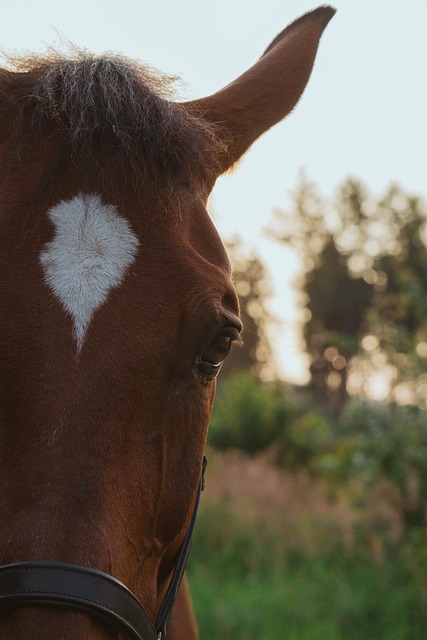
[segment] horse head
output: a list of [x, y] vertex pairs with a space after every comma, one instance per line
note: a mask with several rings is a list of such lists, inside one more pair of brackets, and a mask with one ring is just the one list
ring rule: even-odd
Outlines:
[[[164, 82], [136, 64], [112, 57], [97, 58], [80, 54], [74, 59], [51, 56], [21, 59], [0, 72], [0, 160], [2, 168], [0, 211], [1, 259], [0, 300], [0, 563], [51, 562], [87, 567], [109, 574], [131, 589], [154, 625], [161, 592], [167, 585], [178, 559], [197, 497], [205, 443], [218, 371], [241, 330], [239, 307], [225, 250], [205, 207], [217, 177], [231, 168], [262, 133], [288, 114], [297, 103], [311, 74], [320, 36], [335, 11], [324, 6], [296, 21], [278, 36], [255, 65], [228, 86], [206, 98], [181, 104], [170, 101]], [[0, 609], [1, 638], [85, 640], [117, 639], [119, 631], [100, 618], [47, 602], [8, 606], [5, 600]], [[184, 638], [184, 630], [176, 629], [171, 637]]]

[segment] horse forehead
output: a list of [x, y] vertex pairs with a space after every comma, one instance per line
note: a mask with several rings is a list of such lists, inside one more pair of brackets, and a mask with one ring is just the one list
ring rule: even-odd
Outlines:
[[[186, 291], [195, 287], [199, 290], [209, 284], [217, 290], [231, 287], [228, 258], [218, 234], [205, 209], [192, 211], [193, 215], [174, 223], [166, 230], [160, 224], [153, 225], [153, 234], [137, 231], [138, 223], [134, 211], [129, 215], [124, 209], [105, 201], [98, 195], [80, 193], [69, 199], [58, 202], [47, 211], [47, 215], [54, 227], [53, 236], [41, 249], [39, 257], [45, 282], [72, 319], [74, 336], [78, 353], [82, 347], [95, 312], [106, 302], [111, 292], [120, 287], [136, 262], [139, 253], [148, 253], [162, 264], [162, 272], [176, 283], [184, 278]], [[156, 236], [155, 243], [151, 234]], [[149, 286], [145, 279], [145, 287]]]
[[46, 282], [60, 302], [73, 319], [75, 337], [78, 351], [80, 351], [89, 325], [96, 310], [104, 303], [112, 289], [119, 287], [136, 258], [139, 241], [126, 218], [122, 216], [114, 205], [104, 204], [99, 196], [80, 194], [69, 200], [60, 202], [48, 210], [48, 215], [54, 226], [54, 236], [43, 248], [40, 254], [40, 260]]

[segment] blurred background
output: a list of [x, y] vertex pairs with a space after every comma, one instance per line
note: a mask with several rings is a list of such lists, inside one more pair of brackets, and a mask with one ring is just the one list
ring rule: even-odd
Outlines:
[[[244, 346], [234, 350], [221, 373], [208, 444], [210, 463], [189, 571], [202, 638], [314, 640], [415, 640], [427, 637], [427, 207], [426, 203], [427, 93], [425, 77], [427, 6], [426, 0], [334, 0], [337, 13], [322, 38], [312, 77], [296, 111], [254, 145], [236, 171], [218, 181], [209, 208], [229, 249], [245, 325]], [[0, 47], [7, 51], [44, 51], [49, 44], [67, 49], [67, 40], [98, 54], [109, 49], [143, 61], [185, 81], [177, 84], [178, 100], [210, 94], [234, 79], [255, 61], [278, 32], [294, 19], [317, 4], [311, 0], [270, 0], [249, 4], [241, 0], [220, 0], [208, 5], [192, 0], [178, 2], [55, 0], [22, 0], [2, 8]]]

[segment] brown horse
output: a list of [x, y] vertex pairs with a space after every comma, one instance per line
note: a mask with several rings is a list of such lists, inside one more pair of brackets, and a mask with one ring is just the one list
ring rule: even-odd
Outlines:
[[[184, 104], [172, 103], [164, 80], [134, 63], [113, 57], [96, 58], [77, 52], [75, 58], [51, 55], [10, 60], [8, 68], [0, 70], [0, 248], [0, 565], [0, 636], [2, 640], [93, 640], [127, 638], [148, 640], [163, 637], [175, 595], [170, 592], [162, 608], [162, 597], [176, 565], [181, 574], [188, 546], [187, 532], [199, 491], [203, 452], [218, 370], [242, 328], [226, 252], [204, 207], [217, 177], [234, 165], [255, 139], [294, 108], [309, 78], [321, 35], [335, 10], [323, 6], [286, 27], [249, 71], [211, 97]], [[185, 582], [181, 585], [168, 637], [177, 640], [197, 639]], [[173, 578], [173, 591], [178, 591], [180, 576]], [[154, 623], [161, 607], [161, 625]]]

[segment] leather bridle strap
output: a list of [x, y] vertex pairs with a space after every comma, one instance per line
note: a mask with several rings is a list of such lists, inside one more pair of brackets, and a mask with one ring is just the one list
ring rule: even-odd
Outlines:
[[72, 564], [41, 561], [21, 562], [0, 566], [0, 606], [7, 607], [42, 605], [66, 607], [99, 617], [129, 640], [165, 640], [167, 627], [183, 576], [191, 544], [201, 492], [204, 485], [204, 471], [208, 460], [204, 457], [203, 468], [189, 525], [181, 547], [172, 577], [158, 615], [155, 627], [137, 598], [125, 585], [111, 576], [100, 571]]
[[42, 561], [38, 562], [21, 562], [0, 567], [0, 604], [12, 606], [54, 605], [74, 609], [103, 618], [106, 623], [130, 640], [157, 640], [158, 636], [145, 611], [134, 595], [120, 582], [107, 574], [80, 566], [62, 563]]
[[180, 551], [176, 565], [169, 585], [158, 613], [156, 624], [156, 629], [161, 639], [166, 638], [166, 633], [167, 627], [178, 593], [179, 588], [182, 581], [190, 549], [197, 517], [201, 493], [204, 488], [204, 475], [207, 464], [207, 458], [204, 454], [203, 461], [202, 472], [190, 522], [183, 542]]

